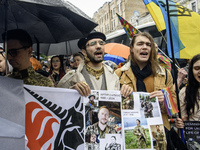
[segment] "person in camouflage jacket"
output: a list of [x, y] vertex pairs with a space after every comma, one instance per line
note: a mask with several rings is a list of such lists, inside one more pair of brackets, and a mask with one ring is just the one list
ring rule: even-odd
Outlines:
[[105, 134], [115, 134], [117, 133], [115, 129], [112, 127], [108, 125], [107, 124], [109, 116], [109, 109], [105, 106], [103, 106], [99, 109], [98, 116], [99, 121], [96, 123], [87, 127], [86, 132], [86, 136], [87, 134], [91, 134], [93, 133], [97, 135], [99, 135], [100, 138], [105, 138]]
[[25, 30], [19, 29], [15, 29], [7, 31], [7, 37], [5, 40], [6, 34], [5, 32], [2, 36], [2, 37], [4, 41], [7, 40], [7, 53], [8, 53], [7, 57], [10, 64], [12, 65], [13, 69], [13, 73], [10, 75], [7, 76], [9, 77], [23, 80], [24, 84], [32, 85], [43, 86], [53, 87], [53, 82], [49, 79], [35, 72], [32, 66], [30, 61], [30, 57], [32, 53], [32, 40], [30, 36]]

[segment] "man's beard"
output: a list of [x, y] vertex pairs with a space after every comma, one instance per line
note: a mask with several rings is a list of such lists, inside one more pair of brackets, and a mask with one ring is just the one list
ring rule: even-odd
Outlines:
[[[92, 63], [96, 63], [97, 64], [101, 62], [104, 60], [104, 56], [102, 57], [102, 59], [98, 60], [95, 59], [95, 57], [93, 57], [86, 51], [87, 56]], [[102, 55], [103, 55], [103, 54]]]

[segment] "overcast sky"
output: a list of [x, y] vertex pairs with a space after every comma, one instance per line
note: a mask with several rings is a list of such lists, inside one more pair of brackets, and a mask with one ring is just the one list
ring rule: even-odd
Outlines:
[[112, 0], [66, 0], [68, 1], [74, 5], [79, 8], [90, 17], [92, 18], [95, 11], [97, 11], [105, 2], [109, 2]]

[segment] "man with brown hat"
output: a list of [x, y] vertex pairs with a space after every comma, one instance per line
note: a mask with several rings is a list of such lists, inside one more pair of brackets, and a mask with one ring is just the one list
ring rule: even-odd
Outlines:
[[[102, 63], [104, 59], [104, 48], [106, 37], [103, 33], [99, 32], [91, 32], [87, 37], [83, 38], [78, 41], [78, 46], [82, 51], [82, 52], [85, 56], [85, 61], [81, 63], [78, 67], [76, 71], [70, 71], [62, 78], [58, 84], [58, 87], [69, 88], [78, 90], [79, 93], [84, 96], [88, 96], [90, 94], [91, 90], [120, 90], [120, 86], [119, 79], [118, 77], [110, 67]], [[131, 91], [132, 93], [132, 88], [129, 87], [125, 85], [122, 90], [124, 92], [122, 92], [124, 96], [130, 95]]]

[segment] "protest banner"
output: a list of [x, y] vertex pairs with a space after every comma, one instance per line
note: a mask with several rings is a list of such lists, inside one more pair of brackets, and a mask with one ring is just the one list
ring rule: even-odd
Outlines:
[[0, 92], [0, 149], [3, 150], [23, 150], [25, 147], [25, 103], [23, 87], [23, 83], [22, 81], [0, 76], [1, 89]]
[[[145, 149], [149, 149], [147, 150], [159, 148], [163, 149], [166, 145], [166, 141], [162, 117], [161, 115], [160, 106], [157, 98], [148, 98], [150, 97], [149, 93], [141, 92], [133, 92], [132, 95], [131, 95], [127, 98], [122, 97], [122, 133], [123, 137], [122, 137], [124, 148], [124, 150]], [[129, 101], [126, 100], [129, 99]]]
[[87, 97], [82, 97], [76, 90], [60, 88], [44, 87], [28, 85], [23, 85], [22, 81], [10, 78], [0, 77], [1, 82], [3, 87], [0, 93], [1, 94], [0, 125], [0, 142], [2, 150], [14, 149], [19, 150], [23, 149], [30, 150], [45, 150], [64, 149], [89, 150], [130, 149], [154, 149], [158, 146], [161, 147], [166, 143], [163, 123], [159, 105], [157, 98], [149, 99], [149, 93], [141, 92], [133, 92], [130, 96], [125, 98], [121, 96], [120, 91], [92, 90], [90, 95]]
[[121, 136], [121, 96], [120, 91], [114, 91], [96, 90], [92, 90], [90, 95], [89, 96], [84, 98], [83, 100], [84, 104], [85, 122], [84, 120], [85, 130], [85, 150], [107, 150], [114, 149], [118, 150], [122, 149]]
[[198, 149], [200, 149], [200, 121], [184, 121], [184, 126], [185, 124], [184, 128], [185, 134], [186, 143], [189, 150]]
[[83, 118], [82, 111], [83, 109], [81, 96], [79, 94], [76, 90], [64, 89], [58, 88], [42, 87], [36, 86], [24, 85], [25, 92], [26, 108], [26, 129], [25, 131], [27, 139], [27, 143], [26, 148], [32, 150], [32, 149], [36, 150], [40, 150], [42, 149], [46, 150], [61, 149], [73, 149], [82, 150], [84, 141], [83, 134]]

